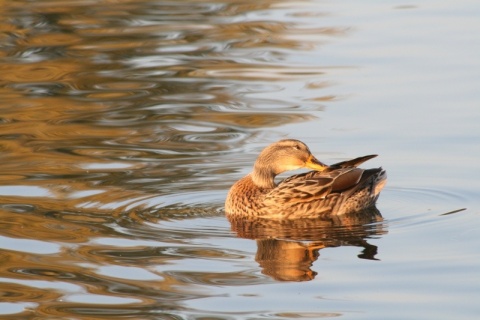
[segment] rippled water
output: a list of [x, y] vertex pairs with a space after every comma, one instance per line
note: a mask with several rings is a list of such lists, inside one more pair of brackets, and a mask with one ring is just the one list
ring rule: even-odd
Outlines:
[[[0, 1], [0, 216], [0, 317], [7, 319], [285, 319], [300, 318], [403, 319], [473, 319], [480, 314], [480, 235], [479, 169], [480, 66], [479, 7], [475, 0], [414, 2], [262, 1], [59, 1]], [[305, 141], [318, 158], [328, 163], [375, 152], [381, 155], [369, 164], [386, 168], [390, 179], [378, 202], [378, 211], [335, 219], [281, 223], [229, 223], [223, 213], [223, 200], [230, 185], [249, 171], [257, 153], [267, 144], [287, 136]]]

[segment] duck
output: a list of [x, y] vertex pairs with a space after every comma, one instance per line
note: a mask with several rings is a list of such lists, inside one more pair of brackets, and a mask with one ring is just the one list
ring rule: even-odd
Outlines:
[[[357, 168], [361, 164], [377, 156], [373, 154], [352, 159], [328, 165], [318, 160], [310, 151], [306, 144], [296, 139], [283, 139], [267, 146], [260, 153], [253, 166], [253, 171], [233, 184], [228, 193], [225, 202], [225, 214], [230, 220], [249, 219], [262, 219], [279, 220], [310, 219], [326, 217], [336, 215], [350, 214], [374, 207], [380, 193], [386, 182], [386, 171], [380, 167], [369, 169]], [[275, 182], [275, 177], [284, 172], [303, 168], [312, 170], [291, 176], [278, 183]]]

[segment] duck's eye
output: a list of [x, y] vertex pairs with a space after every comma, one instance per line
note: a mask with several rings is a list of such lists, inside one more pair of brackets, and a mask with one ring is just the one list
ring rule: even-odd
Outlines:
[[298, 145], [294, 145], [294, 149], [296, 150], [300, 150], [300, 146]]

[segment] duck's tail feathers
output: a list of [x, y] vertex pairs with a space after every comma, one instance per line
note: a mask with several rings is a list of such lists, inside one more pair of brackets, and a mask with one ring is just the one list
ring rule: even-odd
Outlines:
[[347, 168], [356, 167], [363, 163], [364, 162], [375, 157], [377, 157], [377, 155], [366, 155], [368, 156], [364, 156], [349, 160], [336, 163], [332, 165], [331, 164], [327, 170], [331, 168], [332, 169]]

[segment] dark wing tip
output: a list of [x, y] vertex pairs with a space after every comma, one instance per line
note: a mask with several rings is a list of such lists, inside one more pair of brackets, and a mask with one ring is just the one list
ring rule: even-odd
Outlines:
[[366, 161], [378, 156], [379, 155], [374, 154], [372, 155], [370, 155], [359, 157], [349, 160], [336, 163], [330, 166], [329, 167], [333, 169], [342, 168], [356, 167]]

